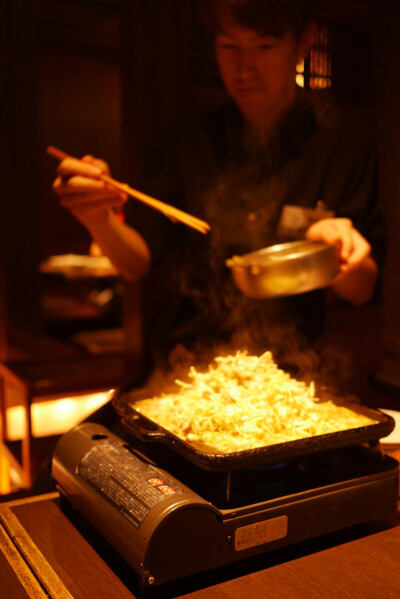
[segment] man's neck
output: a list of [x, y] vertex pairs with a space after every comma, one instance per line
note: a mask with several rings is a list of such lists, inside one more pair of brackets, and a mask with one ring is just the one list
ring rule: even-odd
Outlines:
[[270, 113], [266, 114], [254, 115], [250, 117], [244, 116], [250, 136], [261, 145], [267, 143], [279, 127], [282, 121], [295, 102], [296, 96], [296, 88], [294, 88], [293, 93], [288, 96], [285, 102], [282, 102], [275, 110], [273, 115]]

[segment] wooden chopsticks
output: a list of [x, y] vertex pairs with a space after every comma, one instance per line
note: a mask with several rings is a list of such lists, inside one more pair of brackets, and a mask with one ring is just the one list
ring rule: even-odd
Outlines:
[[[191, 215], [172, 206], [145, 194], [129, 186], [128, 184], [122, 183], [103, 173], [99, 178], [109, 185], [117, 189], [126, 193], [130, 196], [155, 209], [161, 212], [167, 217], [174, 221], [178, 221], [204, 234], [210, 230], [210, 225], [206, 222]], [[53, 146], [49, 146], [46, 151], [50, 155], [60, 160], [67, 158], [71, 158], [78, 159]]]

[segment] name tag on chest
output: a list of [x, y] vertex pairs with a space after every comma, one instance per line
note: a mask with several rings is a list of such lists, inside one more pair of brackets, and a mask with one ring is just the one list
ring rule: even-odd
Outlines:
[[335, 217], [335, 212], [331, 210], [327, 210], [323, 206], [315, 208], [308, 208], [292, 205], [285, 205], [282, 210], [277, 232], [278, 236], [284, 238], [303, 238], [308, 228], [315, 222], [322, 219]]

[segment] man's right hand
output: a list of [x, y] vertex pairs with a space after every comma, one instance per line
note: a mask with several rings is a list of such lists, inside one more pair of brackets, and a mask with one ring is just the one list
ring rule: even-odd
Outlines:
[[60, 204], [65, 207], [84, 225], [88, 227], [96, 223], [107, 219], [111, 209], [121, 208], [127, 200], [127, 195], [109, 186], [100, 179], [102, 174], [110, 175], [107, 163], [90, 155], [86, 155], [80, 160], [73, 158], [66, 158], [59, 165], [57, 172], [57, 177], [53, 183], [52, 189], [60, 199]]

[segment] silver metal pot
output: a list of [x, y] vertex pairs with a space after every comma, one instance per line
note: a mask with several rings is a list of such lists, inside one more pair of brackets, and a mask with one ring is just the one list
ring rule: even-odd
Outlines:
[[301, 240], [272, 246], [253, 252], [239, 256], [234, 256], [226, 261], [226, 265], [231, 268], [233, 277], [238, 288], [246, 295], [253, 298], [277, 297], [298, 294], [328, 286], [339, 273], [339, 260], [337, 248], [333, 245], [315, 241]]

